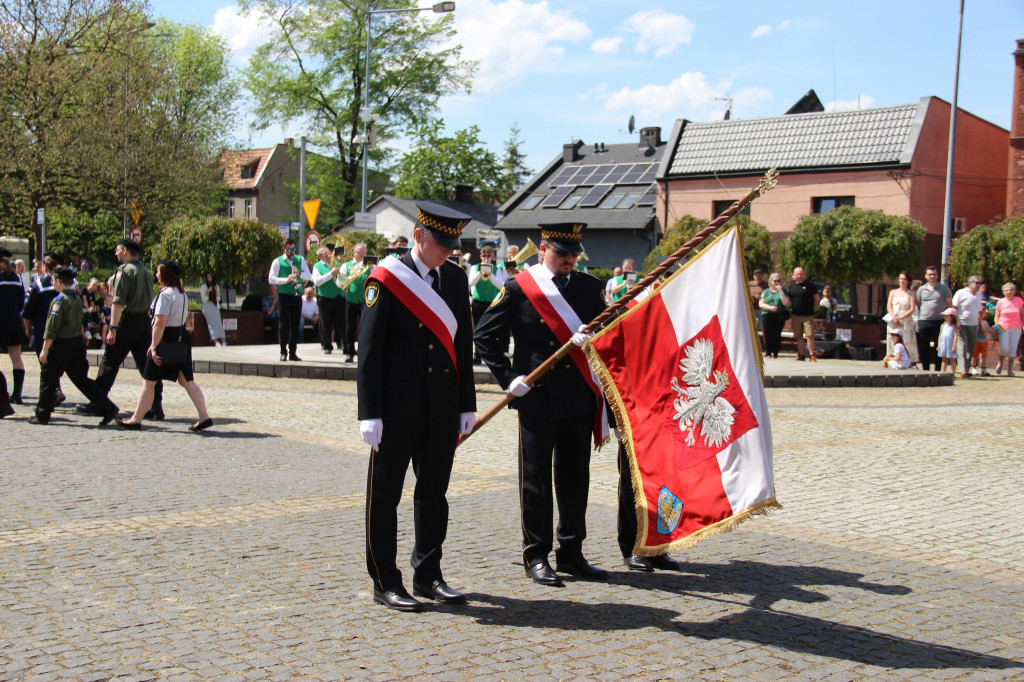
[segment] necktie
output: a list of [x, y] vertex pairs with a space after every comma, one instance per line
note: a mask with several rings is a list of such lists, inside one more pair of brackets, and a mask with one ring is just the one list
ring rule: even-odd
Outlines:
[[428, 272], [431, 282], [431, 287], [435, 292], [440, 293], [439, 275], [436, 270], [433, 269]]
[[568, 283], [568, 276], [564, 277], [555, 277], [554, 280], [560, 292], [564, 294], [566, 288]]

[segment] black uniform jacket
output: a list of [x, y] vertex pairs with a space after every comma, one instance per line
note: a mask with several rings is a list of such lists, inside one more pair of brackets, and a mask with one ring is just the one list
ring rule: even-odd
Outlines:
[[[474, 336], [479, 355], [491, 370], [502, 387], [507, 389], [514, 378], [531, 373], [562, 345], [523, 292], [516, 279], [506, 281], [503, 294], [499, 295], [479, 320]], [[541, 378], [526, 395], [513, 400], [509, 407], [533, 414], [546, 414], [554, 418], [573, 418], [592, 414], [596, 405], [596, 397], [571, 359], [567, 355]], [[570, 277], [564, 297], [585, 325], [604, 310], [603, 286], [599, 279], [576, 270]], [[515, 341], [514, 356], [510, 362], [507, 355], [510, 331]]]
[[[467, 275], [459, 266], [447, 261], [441, 267], [441, 295], [459, 323], [454, 341], [457, 367], [452, 364], [449, 354], [436, 336], [383, 285], [377, 284], [378, 291], [370, 305], [364, 300], [358, 336], [358, 415], [360, 420], [377, 418], [403, 422], [433, 422], [457, 418], [462, 412], [476, 412], [472, 346], [472, 328]], [[419, 276], [410, 252], [400, 259]]]

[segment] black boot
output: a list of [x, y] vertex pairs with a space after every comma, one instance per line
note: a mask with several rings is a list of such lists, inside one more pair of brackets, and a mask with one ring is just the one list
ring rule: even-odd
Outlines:
[[6, 391], [3, 391], [0, 395], [0, 419], [15, 413], [9, 402], [9, 397]]
[[25, 369], [13, 369], [13, 390], [10, 396], [10, 402], [18, 405], [23, 404], [22, 397], [22, 392], [25, 375]]

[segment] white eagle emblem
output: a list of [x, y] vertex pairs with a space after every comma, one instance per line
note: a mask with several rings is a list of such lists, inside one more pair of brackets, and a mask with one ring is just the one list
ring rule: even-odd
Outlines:
[[686, 357], [679, 362], [683, 373], [682, 378], [686, 385], [680, 385], [676, 377], [671, 380], [671, 388], [678, 394], [672, 406], [678, 411], [673, 418], [679, 420], [680, 431], [688, 432], [685, 444], [691, 447], [696, 443], [694, 433], [699, 425], [707, 447], [717, 447], [729, 438], [735, 421], [734, 415], [737, 410], [721, 395], [729, 385], [729, 374], [724, 371], [713, 371], [714, 345], [710, 340], [699, 339], [686, 349]]

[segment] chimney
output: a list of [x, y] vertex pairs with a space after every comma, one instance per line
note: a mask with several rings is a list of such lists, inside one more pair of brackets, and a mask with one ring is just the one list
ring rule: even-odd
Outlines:
[[463, 203], [473, 203], [473, 195], [474, 193], [472, 185], [461, 184], [457, 184], [455, 188], [455, 201]]
[[295, 142], [294, 138], [285, 138], [283, 142], [285, 146], [292, 147], [294, 146], [294, 142]]
[[640, 129], [640, 135], [639, 148], [648, 147], [652, 149], [656, 148], [661, 142], [661, 127], [646, 127]]
[[569, 163], [577, 161], [582, 158], [579, 153], [579, 151], [583, 145], [582, 140], [577, 140], [572, 143], [563, 145], [563, 161]]
[[1013, 95], [1011, 115], [1011, 128], [1009, 142], [1010, 146], [1006, 213], [1007, 217], [1024, 215], [1024, 39], [1017, 39], [1017, 49], [1013, 53], [1015, 61]]

